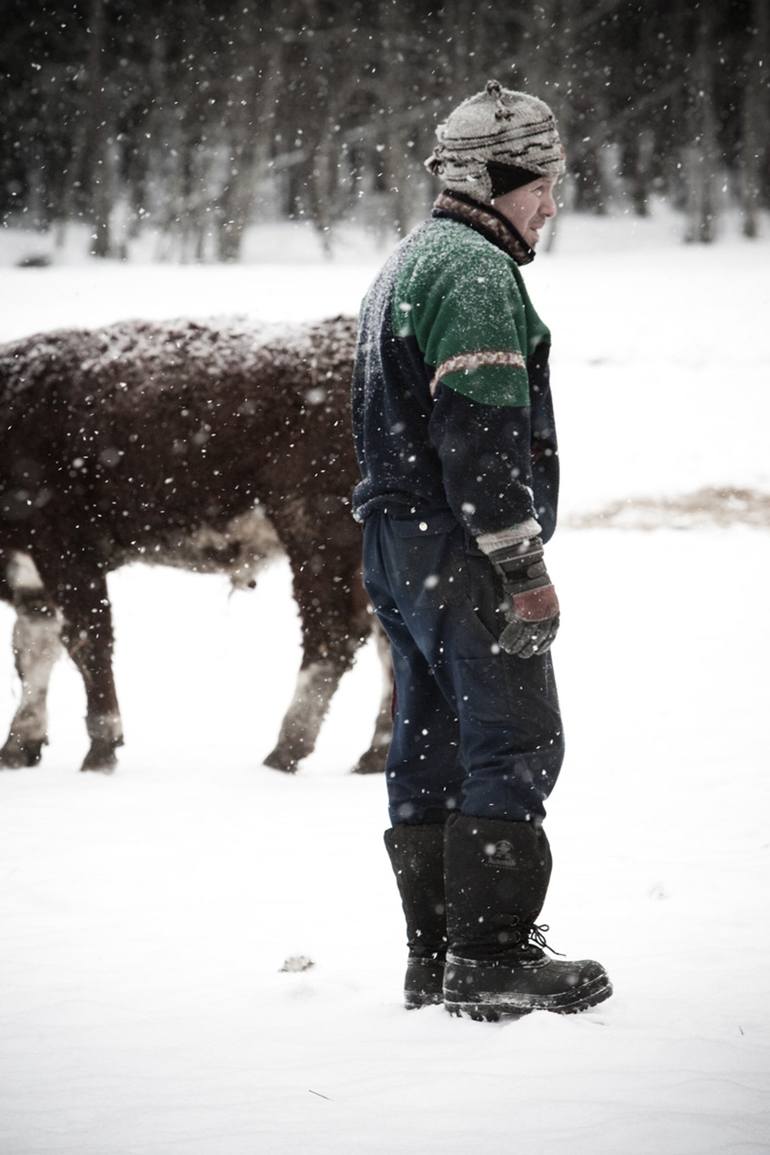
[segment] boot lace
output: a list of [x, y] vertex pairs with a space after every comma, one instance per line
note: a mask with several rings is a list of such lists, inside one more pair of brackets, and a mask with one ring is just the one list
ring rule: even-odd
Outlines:
[[563, 953], [556, 950], [547, 943], [545, 936], [550, 930], [549, 924], [533, 924], [529, 929], [527, 936], [528, 945], [534, 946], [542, 950], [547, 950], [554, 955], [561, 957], [566, 957]]

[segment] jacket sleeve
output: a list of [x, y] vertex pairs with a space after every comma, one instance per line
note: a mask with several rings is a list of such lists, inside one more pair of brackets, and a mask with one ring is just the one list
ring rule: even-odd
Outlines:
[[516, 281], [506, 258], [492, 251], [489, 255], [475, 251], [467, 261], [446, 263], [414, 309], [413, 328], [427, 365], [432, 372], [431, 389], [434, 401], [429, 428], [431, 443], [439, 457], [448, 502], [455, 516], [474, 535], [499, 531], [533, 518], [530, 404], [523, 326], [524, 310]]
[[529, 406], [498, 407], [480, 403], [442, 384], [438, 391], [430, 423], [431, 442], [440, 459], [447, 501], [455, 516], [473, 536], [503, 530], [535, 518], [529, 446]]

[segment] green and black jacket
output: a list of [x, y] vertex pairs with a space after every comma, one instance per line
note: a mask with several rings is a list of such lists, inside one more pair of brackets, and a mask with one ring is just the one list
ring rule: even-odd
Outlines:
[[536, 517], [546, 541], [555, 529], [558, 487], [558, 459], [548, 372], [550, 334], [531, 304], [518, 267], [535, 256], [512, 225], [500, 213], [461, 194], [443, 192], [436, 201], [431, 219], [416, 228], [398, 247], [369, 290], [362, 307], [353, 386], [353, 422], [361, 480], [353, 495], [354, 516], [362, 522], [374, 508], [387, 508], [398, 516], [425, 514], [448, 508], [472, 535], [499, 532]]

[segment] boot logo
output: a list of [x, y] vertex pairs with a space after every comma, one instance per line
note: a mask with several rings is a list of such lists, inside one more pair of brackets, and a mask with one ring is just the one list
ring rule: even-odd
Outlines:
[[489, 843], [484, 847], [486, 856], [485, 865], [512, 869], [513, 868], [518, 868], [518, 863], [514, 855], [513, 844], [509, 841], [504, 839], [494, 843]]

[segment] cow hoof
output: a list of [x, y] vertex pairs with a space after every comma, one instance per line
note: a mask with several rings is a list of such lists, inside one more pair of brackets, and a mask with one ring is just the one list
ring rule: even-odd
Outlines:
[[11, 769], [17, 769], [35, 766], [41, 761], [42, 749], [45, 740], [23, 742], [11, 737], [6, 742], [0, 752], [0, 768]]
[[353, 773], [362, 775], [380, 773], [384, 772], [385, 761], [387, 750], [370, 749], [364, 753], [353, 770]]
[[117, 765], [117, 758], [114, 745], [101, 742], [94, 742], [88, 752], [81, 766], [81, 772], [87, 771], [100, 773], [108, 775], [113, 773]]
[[272, 769], [278, 770], [285, 773], [292, 774], [296, 773], [299, 763], [299, 758], [282, 749], [278, 745], [264, 760], [264, 765]]

